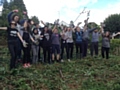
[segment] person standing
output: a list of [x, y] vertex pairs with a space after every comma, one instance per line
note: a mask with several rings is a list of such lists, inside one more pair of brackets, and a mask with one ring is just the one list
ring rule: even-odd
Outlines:
[[37, 43], [32, 37], [29, 31], [29, 28], [28, 23], [26, 20], [24, 23], [23, 33], [22, 37], [25, 42], [27, 42], [27, 46], [25, 47], [23, 47], [23, 67], [26, 68], [32, 66], [30, 65], [31, 63], [30, 55], [31, 47], [31, 40], [33, 43]]
[[32, 45], [32, 55], [33, 53], [32, 58], [32, 62], [33, 64], [37, 64], [38, 62], [38, 57], [39, 49], [39, 45], [40, 41], [39, 43], [40, 37], [40, 36], [36, 27], [35, 29], [34, 27], [32, 36], [35, 42], [36, 40], [36, 43], [33, 42]]
[[[80, 27], [76, 27], [75, 36], [76, 38], [75, 39], [76, 51], [76, 59], [79, 55], [81, 60], [82, 57], [82, 54], [83, 42], [82, 43], [83, 39], [82, 41], [83, 32]], [[78, 52], [80, 49], [80, 54], [78, 54]]]
[[53, 29], [53, 33], [51, 37], [52, 47], [52, 62], [56, 61], [55, 60], [55, 55], [57, 52], [56, 60], [57, 58], [57, 62], [60, 62], [60, 34], [58, 34], [58, 30], [59, 29], [55, 28]]
[[[82, 38], [83, 40], [83, 58], [87, 56], [88, 42], [89, 44], [90, 36], [90, 32], [91, 34], [94, 30], [98, 29], [96, 28], [88, 29], [88, 24], [87, 26], [88, 21], [85, 20], [85, 24], [83, 30], [83, 34]], [[88, 20], [88, 19], [87, 18], [87, 20]]]
[[[42, 30], [41, 36], [43, 36], [42, 39], [43, 37], [42, 42], [43, 48], [44, 62], [45, 63], [47, 63], [47, 61], [50, 65], [51, 61], [50, 55], [51, 53], [50, 52], [51, 48], [50, 50], [51, 46], [51, 37], [52, 33], [49, 29], [48, 31], [48, 27], [46, 26], [45, 25], [43, 32]], [[46, 57], [47, 57], [47, 58], [46, 59]]]
[[99, 32], [96, 28], [96, 30], [92, 32], [91, 47], [90, 52], [91, 50], [91, 56], [93, 56], [94, 55], [94, 51], [95, 52], [95, 56], [98, 56], [98, 52], [99, 42], [99, 38], [101, 35], [101, 31]]
[[[20, 12], [16, 9], [12, 11], [8, 14], [7, 19], [8, 19], [8, 23], [12, 22], [10, 21], [15, 21], [16, 23], [16, 27], [20, 34], [21, 35], [22, 34], [20, 22], [20, 18], [17, 14], [17, 12]], [[17, 57], [18, 61], [21, 61], [22, 57], [22, 44], [20, 39], [18, 38], [17, 37], [17, 42], [18, 46], [17, 51]]]
[[5, 30], [7, 30], [7, 38], [8, 48], [11, 56], [10, 63], [10, 70], [16, 68], [16, 64], [17, 52], [18, 44], [17, 43], [17, 39], [18, 37], [21, 41], [24, 47], [28, 46], [27, 45], [27, 44], [22, 38], [19, 32], [16, 28], [17, 23], [14, 21], [12, 21], [9, 23], [10, 27], [0, 27], [0, 29]]
[[69, 60], [73, 58], [73, 33], [72, 28], [68, 27], [67, 30], [66, 34], [67, 38], [66, 42], [67, 44], [67, 57], [68, 61], [71, 61]]
[[103, 26], [102, 28], [101, 26], [102, 30], [102, 46], [101, 50], [102, 58], [104, 58], [109, 59], [109, 55], [110, 43], [110, 32], [108, 31], [104, 32]]
[[61, 62], [64, 62], [63, 58], [64, 52], [64, 48], [66, 51], [66, 55], [67, 53], [67, 43], [66, 42], [67, 38], [66, 34], [67, 36], [67, 27], [64, 27], [61, 33]]

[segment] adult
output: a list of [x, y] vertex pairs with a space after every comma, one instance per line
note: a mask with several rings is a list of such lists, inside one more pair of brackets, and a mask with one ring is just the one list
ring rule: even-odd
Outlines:
[[[43, 47], [43, 51], [44, 59], [44, 63], [47, 63], [47, 61], [50, 65], [51, 61], [50, 55], [51, 53], [50, 54], [51, 50], [50, 47], [51, 49], [51, 38], [52, 32], [47, 28], [49, 27], [45, 26], [44, 29], [41, 34], [43, 37], [42, 41]], [[46, 57], [47, 57], [47, 58], [46, 59]]]
[[8, 48], [10, 52], [11, 57], [10, 62], [10, 70], [14, 68], [16, 68], [16, 64], [17, 52], [18, 45], [17, 42], [18, 44], [18, 39], [16, 38], [19, 38], [23, 44], [24, 47], [26, 47], [27, 43], [23, 40], [19, 32], [16, 28], [17, 23], [14, 21], [12, 21], [8, 24], [10, 24], [10, 27], [4, 27], [0, 28], [1, 29], [7, 30], [7, 36]]
[[53, 30], [53, 34], [51, 35], [52, 49], [52, 60], [54, 63], [55, 59], [55, 55], [57, 52], [56, 60], [57, 58], [57, 62], [60, 62], [60, 34], [58, 33], [58, 29], [55, 27]]

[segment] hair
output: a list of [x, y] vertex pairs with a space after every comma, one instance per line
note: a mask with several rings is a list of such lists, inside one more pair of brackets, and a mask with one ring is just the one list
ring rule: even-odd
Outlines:
[[9, 24], [11, 26], [13, 23], [12, 22], [15, 22], [14, 25], [15, 23], [15, 27], [17, 24], [13, 19]]
[[[34, 28], [33, 30], [33, 34], [36, 29], [37, 31], [37, 28]], [[37, 33], [38, 35], [38, 30]]]
[[30, 25], [32, 20], [30, 19], [29, 19], [28, 19], [27, 23], [28, 22]]
[[[19, 18], [19, 15], [15, 14], [12, 16], [12, 21], [14, 21], [14, 19], [17, 15]], [[18, 21], [17, 23], [19, 23], [20, 17]]]

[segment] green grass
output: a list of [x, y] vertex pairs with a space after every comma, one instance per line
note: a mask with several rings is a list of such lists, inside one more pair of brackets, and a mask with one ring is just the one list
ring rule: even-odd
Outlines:
[[[50, 65], [49, 64], [45, 65], [44, 65], [40, 63], [36, 65], [32, 65], [32, 67], [24, 69], [20, 63], [18, 66], [18, 68], [11, 71], [9, 71], [9, 61], [10, 57], [7, 48], [5, 48], [1, 47], [0, 50], [1, 54], [0, 55], [0, 90], [120, 90], [120, 77], [119, 79], [120, 73], [120, 56], [117, 56], [111, 55], [109, 60], [103, 59], [100, 57], [96, 58], [92, 58], [88, 56], [87, 58], [81, 60], [79, 59], [74, 59], [69, 62], [65, 61], [64, 63], [57, 63]], [[63, 75], [63, 78], [60, 72], [61, 71]]]

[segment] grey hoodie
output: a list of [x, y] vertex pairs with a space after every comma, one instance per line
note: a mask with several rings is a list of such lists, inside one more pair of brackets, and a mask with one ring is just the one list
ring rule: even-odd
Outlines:
[[90, 38], [90, 33], [95, 30], [97, 29], [95, 28], [91, 29], [90, 29], [83, 31], [83, 38], [82, 36], [83, 40], [89, 40]]

